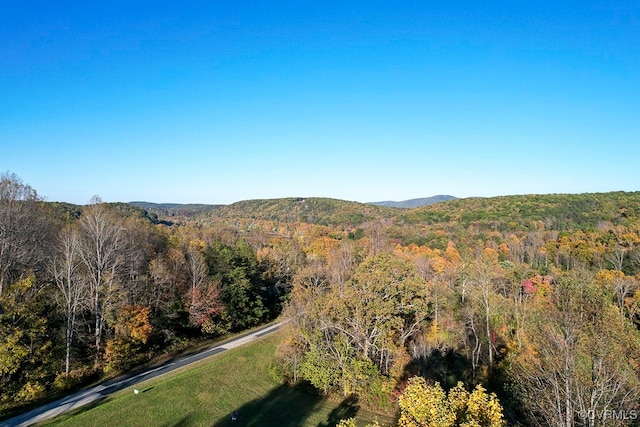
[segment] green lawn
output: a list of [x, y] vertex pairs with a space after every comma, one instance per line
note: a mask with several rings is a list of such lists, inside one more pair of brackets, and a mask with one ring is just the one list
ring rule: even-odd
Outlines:
[[[208, 359], [191, 368], [137, 385], [140, 393], [134, 394], [133, 387], [120, 391], [102, 403], [69, 416], [64, 416], [45, 425], [52, 426], [157, 426], [161, 427], [194, 426], [244, 426], [279, 427], [310, 426], [325, 427], [334, 426], [340, 419], [355, 416], [361, 426], [376, 419], [387, 426], [393, 423], [392, 419], [359, 409], [357, 402], [347, 401], [341, 402], [314, 396], [282, 384], [270, 372], [274, 352], [279, 338], [276, 334]], [[238, 412], [238, 421], [232, 424], [230, 420], [234, 410]]]

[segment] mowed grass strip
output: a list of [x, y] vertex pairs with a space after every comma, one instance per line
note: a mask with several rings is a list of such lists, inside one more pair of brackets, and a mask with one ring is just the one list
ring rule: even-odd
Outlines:
[[[277, 427], [312, 426], [325, 427], [334, 426], [342, 418], [356, 416], [359, 426], [375, 420], [390, 426], [394, 419], [359, 409], [357, 403], [347, 400], [343, 402], [322, 398], [282, 384], [271, 372], [276, 347], [279, 340], [279, 334], [275, 334], [220, 354], [189, 368], [122, 390], [100, 404], [59, 418], [45, 425], [52, 426], [109, 426], [157, 426], [161, 427], [180, 426], [246, 426]], [[231, 416], [234, 411], [238, 411], [238, 420], [232, 424]], [[139, 394], [134, 394], [134, 388], [139, 389]]]

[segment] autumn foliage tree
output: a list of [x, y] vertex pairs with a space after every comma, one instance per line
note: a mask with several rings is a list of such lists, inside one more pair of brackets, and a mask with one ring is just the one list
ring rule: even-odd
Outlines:
[[[304, 355], [300, 364], [299, 376], [308, 380], [322, 390], [327, 391], [335, 386], [339, 387], [345, 395], [364, 391], [363, 384], [376, 379], [380, 375], [388, 375], [395, 362], [405, 351], [406, 344], [419, 331], [429, 310], [425, 283], [415, 272], [409, 262], [384, 252], [368, 258], [357, 267], [352, 277], [345, 284], [331, 284], [294, 291], [290, 306], [292, 310], [291, 336], [300, 338], [282, 344], [300, 346], [300, 341], [304, 339]], [[294, 354], [294, 348], [289, 351], [279, 350], [283, 354]], [[316, 282], [306, 282], [307, 286]], [[296, 312], [305, 314], [299, 317]]]
[[151, 311], [150, 307], [135, 305], [129, 305], [121, 308], [118, 313], [114, 327], [115, 331], [115, 337], [107, 341], [104, 358], [107, 363], [106, 371], [120, 370], [129, 366], [141, 356], [142, 345], [146, 344], [153, 329], [149, 319]]
[[191, 324], [200, 328], [204, 333], [215, 333], [218, 329], [215, 318], [223, 312], [224, 307], [220, 301], [219, 292], [217, 286], [214, 282], [209, 282], [203, 285], [190, 288], [186, 300], [188, 305], [189, 319]]
[[481, 386], [477, 386], [471, 393], [466, 390], [461, 381], [452, 389], [448, 393], [443, 390], [439, 383], [429, 386], [422, 377], [414, 377], [409, 380], [407, 387], [399, 398], [400, 417], [399, 415], [398, 426], [403, 427], [469, 427], [473, 426], [482, 427], [500, 427], [505, 425], [502, 407], [495, 394], [490, 394]]
[[30, 275], [5, 287], [4, 291], [0, 298], [0, 389], [4, 397], [13, 396], [22, 401], [28, 401], [41, 397], [44, 391], [49, 359], [48, 355], [53, 345], [47, 334], [47, 320], [44, 314], [46, 305], [46, 301], [43, 287], [38, 284], [34, 275]]

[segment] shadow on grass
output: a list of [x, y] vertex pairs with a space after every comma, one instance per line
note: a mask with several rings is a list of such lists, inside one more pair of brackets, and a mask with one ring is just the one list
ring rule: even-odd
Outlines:
[[193, 422], [190, 416], [185, 416], [187, 417], [184, 417], [178, 421], [173, 423], [164, 424], [159, 427], [185, 427], [192, 426]]
[[343, 419], [352, 418], [356, 416], [360, 408], [357, 397], [351, 396], [346, 398], [342, 401], [338, 407], [331, 411], [328, 418], [327, 422], [325, 422], [318, 424], [318, 427], [335, 427], [339, 421]]
[[[297, 427], [307, 425], [306, 420], [313, 414], [324, 399], [319, 396], [310, 394], [286, 385], [281, 385], [262, 398], [250, 402], [236, 409], [237, 413], [237, 420], [232, 422], [232, 412], [226, 415], [222, 420], [212, 425], [215, 427], [255, 426], [266, 427]], [[344, 401], [330, 413], [326, 422], [319, 423], [317, 427], [334, 427], [342, 418], [355, 417], [359, 409], [356, 399], [351, 398]]]

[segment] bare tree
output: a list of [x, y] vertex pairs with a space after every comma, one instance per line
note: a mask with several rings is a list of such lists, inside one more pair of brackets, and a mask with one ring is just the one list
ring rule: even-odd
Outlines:
[[358, 263], [357, 255], [352, 242], [348, 241], [346, 242], [341, 242], [340, 246], [330, 251], [327, 260], [327, 267], [331, 282], [336, 284], [342, 292], [345, 283], [352, 275]]
[[620, 320], [623, 325], [625, 316], [625, 303], [628, 297], [634, 294], [635, 291], [638, 287], [638, 282], [636, 278], [631, 276], [615, 277], [613, 283], [613, 289], [620, 316]]
[[196, 295], [203, 293], [209, 281], [208, 268], [205, 258], [197, 242], [191, 242], [187, 250], [186, 256], [190, 279], [190, 284], [188, 292], [187, 299], [189, 302], [189, 312], [192, 317], [196, 310], [197, 300]]
[[66, 324], [65, 345], [66, 349], [65, 356], [65, 373], [69, 373], [70, 369], [70, 354], [76, 326], [76, 318], [81, 309], [86, 306], [87, 300], [87, 293], [85, 283], [81, 276], [82, 260], [80, 256], [80, 241], [79, 236], [76, 230], [68, 225], [61, 233], [59, 238], [56, 255], [53, 260], [52, 265], [52, 271], [54, 280], [60, 295], [59, 301], [66, 319]]
[[149, 274], [151, 278], [150, 287], [150, 291], [147, 295], [146, 305], [151, 306], [156, 311], [162, 307], [164, 308], [169, 297], [171, 286], [171, 279], [165, 259], [161, 256], [157, 256], [148, 263]]
[[[496, 282], [503, 274], [498, 264], [498, 256], [495, 250], [491, 249], [485, 249], [483, 253], [471, 262], [470, 269], [470, 280], [472, 284], [472, 288], [471, 295], [473, 300], [479, 307], [482, 312], [484, 331], [487, 347], [487, 357], [489, 370], [492, 368], [494, 360], [494, 347], [493, 336], [491, 328], [491, 318], [495, 313], [499, 306], [498, 295], [495, 290]], [[475, 337], [477, 332], [474, 325], [473, 331]]]
[[124, 247], [123, 270], [123, 274], [122, 281], [127, 294], [127, 304], [134, 305], [146, 302], [148, 290], [148, 285], [151, 280], [148, 273], [149, 263], [152, 258], [155, 247], [151, 234], [149, 233], [143, 220], [132, 218], [128, 218], [123, 224], [123, 231], [122, 236], [125, 243]]
[[40, 229], [40, 208], [41, 200], [34, 189], [24, 183], [14, 174], [5, 173], [0, 176], [0, 295], [11, 282], [19, 277], [20, 272], [26, 267], [33, 268], [39, 255], [38, 249], [43, 236], [40, 234], [47, 229]]
[[389, 249], [388, 232], [392, 224], [390, 220], [381, 219], [383, 220], [376, 221], [363, 225], [367, 237], [368, 237], [370, 246], [369, 249], [369, 254], [373, 256]]
[[148, 295], [148, 305], [154, 307], [154, 310], [166, 310], [171, 306], [171, 302], [186, 293], [186, 284], [188, 280], [188, 270], [184, 253], [178, 248], [171, 246], [164, 252], [159, 254], [149, 262], [149, 274], [151, 277], [151, 291]]
[[617, 321], [617, 311], [599, 286], [581, 278], [561, 278], [545, 301], [537, 306], [526, 327], [528, 345], [511, 356], [510, 371], [514, 385], [527, 410], [531, 413], [533, 422], [538, 425], [563, 427], [605, 425], [623, 425], [615, 420], [600, 419], [607, 409], [631, 412], [640, 410], [640, 373], [634, 360], [640, 349], [632, 331]]
[[97, 362], [100, 353], [102, 336], [105, 325], [105, 316], [115, 301], [119, 285], [118, 276], [124, 263], [123, 251], [125, 244], [123, 237], [123, 229], [119, 220], [98, 197], [94, 196], [90, 204], [85, 210], [79, 221], [81, 233], [80, 238], [80, 255], [86, 271], [86, 278], [91, 301], [91, 309], [95, 318], [95, 357]]
[[605, 259], [617, 270], [622, 271], [625, 264], [625, 260], [629, 258], [629, 254], [633, 252], [634, 248], [640, 243], [640, 239], [637, 233], [624, 226], [619, 225], [617, 226], [612, 226], [608, 231], [613, 237], [612, 242], [608, 246], [605, 255]]

